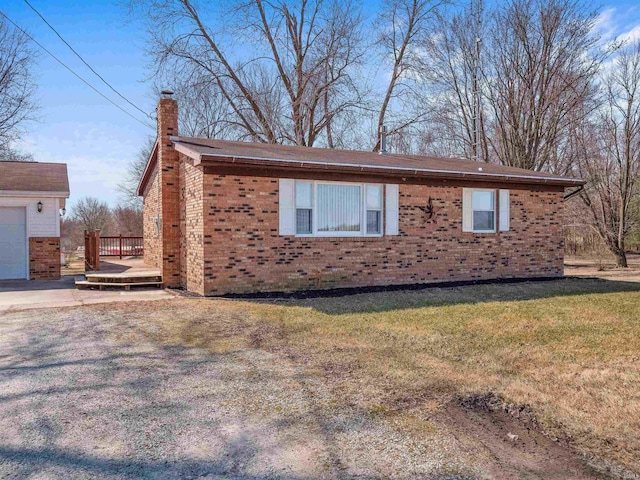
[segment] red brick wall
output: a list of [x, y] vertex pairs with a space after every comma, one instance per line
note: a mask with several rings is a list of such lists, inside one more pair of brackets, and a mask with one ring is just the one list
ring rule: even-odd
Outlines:
[[[377, 238], [300, 238], [278, 235], [278, 178], [206, 174], [204, 178], [204, 239], [204, 286], [196, 292], [213, 295], [227, 293], [363, 286], [520, 277], [561, 276], [563, 271], [563, 241], [562, 230], [563, 192], [557, 188], [498, 185], [494, 188], [509, 188], [511, 192], [511, 227], [509, 232], [478, 234], [462, 232], [462, 187], [436, 183], [429, 185], [400, 185], [399, 216], [400, 235]], [[427, 222], [426, 214], [417, 207], [426, 205], [430, 196], [433, 200], [438, 223]], [[197, 229], [192, 229], [185, 256], [196, 255], [189, 250], [199, 248]]]
[[162, 249], [161, 240], [161, 232], [158, 232], [156, 221], [157, 216], [160, 212], [160, 199], [159, 178], [156, 168], [151, 175], [144, 198], [143, 221], [144, 251], [144, 260], [145, 264], [158, 268], [161, 266]]
[[172, 287], [181, 287], [180, 247], [181, 243], [180, 216], [180, 192], [179, 155], [169, 137], [178, 134], [178, 111], [177, 102], [170, 98], [161, 98], [157, 107], [158, 125], [158, 164], [160, 175], [161, 212], [162, 222], [162, 230], [161, 234], [162, 242], [161, 258], [163, 281], [165, 286]]
[[29, 240], [29, 278], [36, 280], [55, 280], [60, 279], [61, 275], [60, 254], [60, 241], [59, 237], [31, 237]]
[[209, 241], [210, 235], [203, 240], [203, 174], [201, 170], [193, 166], [189, 160], [183, 158], [180, 162], [180, 228], [181, 232], [180, 241], [180, 266], [181, 274], [180, 279], [181, 283], [187, 290], [204, 295], [204, 263], [203, 252], [204, 242]]

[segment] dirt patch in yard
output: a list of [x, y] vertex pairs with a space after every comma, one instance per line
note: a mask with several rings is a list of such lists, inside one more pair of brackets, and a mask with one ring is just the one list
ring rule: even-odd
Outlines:
[[572, 450], [566, 439], [552, 439], [542, 433], [533, 413], [529, 408], [506, 403], [493, 393], [471, 395], [446, 405], [443, 413], [439, 417], [442, 421], [449, 425], [458, 440], [472, 448], [480, 446], [491, 453], [494, 461], [487, 463], [487, 474], [496, 478], [568, 478], [579, 480], [609, 478], [608, 474], [603, 474], [603, 466], [597, 470], [588, 465], [582, 457]]

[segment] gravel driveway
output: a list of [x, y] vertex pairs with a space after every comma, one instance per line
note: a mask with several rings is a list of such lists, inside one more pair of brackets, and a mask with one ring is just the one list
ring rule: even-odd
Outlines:
[[161, 346], [144, 337], [132, 343], [130, 334], [137, 326], [109, 312], [109, 308], [88, 306], [76, 308], [39, 310], [0, 314], [0, 478], [59, 479], [86, 478], [230, 478], [234, 479], [389, 478], [459, 478], [470, 471], [458, 457], [454, 437], [444, 435], [416, 438], [401, 433], [389, 420], [345, 406], [336, 407], [319, 377], [305, 372], [283, 359], [257, 349], [244, 349], [215, 355], [198, 349]]

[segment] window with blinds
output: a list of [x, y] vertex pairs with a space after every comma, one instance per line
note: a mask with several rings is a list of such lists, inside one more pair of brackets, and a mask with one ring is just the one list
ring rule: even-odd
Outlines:
[[495, 231], [495, 191], [491, 190], [474, 190], [472, 194], [473, 216], [473, 230], [477, 232], [491, 232]]
[[361, 185], [329, 184], [317, 183], [317, 200], [316, 204], [317, 212], [317, 232], [350, 233], [359, 233], [361, 229]]
[[297, 180], [295, 184], [295, 234], [303, 236], [381, 236], [383, 231], [383, 185], [360, 184], [336, 182], [306, 181]]

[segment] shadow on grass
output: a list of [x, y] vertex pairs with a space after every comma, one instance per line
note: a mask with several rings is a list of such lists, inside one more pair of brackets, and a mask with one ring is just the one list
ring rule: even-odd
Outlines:
[[581, 277], [565, 277], [556, 279], [478, 282], [474, 284], [461, 284], [453, 285], [439, 284], [384, 287], [367, 288], [334, 291], [310, 292], [310, 298], [302, 298], [296, 294], [270, 298], [246, 298], [246, 300], [259, 303], [290, 306], [309, 307], [324, 313], [334, 315], [358, 313], [369, 313], [418, 308], [428, 306], [439, 306], [493, 302], [510, 302], [569, 296], [627, 292], [640, 292], [640, 283]]
[[[44, 471], [54, 472], [61, 469], [72, 478], [78, 475], [84, 478], [87, 474], [94, 478], [112, 477], [123, 478], [198, 478], [213, 475], [240, 480], [260, 480], [274, 477], [270, 475], [257, 475], [245, 474], [234, 470], [233, 462], [228, 459], [234, 457], [236, 446], [229, 444], [229, 451], [222, 454], [220, 459], [210, 460], [187, 460], [171, 459], [154, 461], [149, 460], [126, 458], [121, 459], [103, 458], [81, 452], [58, 448], [21, 448], [0, 446], [0, 463], [7, 462], [17, 465], [15, 473], [22, 476], [15, 478], [24, 478]], [[286, 477], [294, 479], [298, 477]]]

